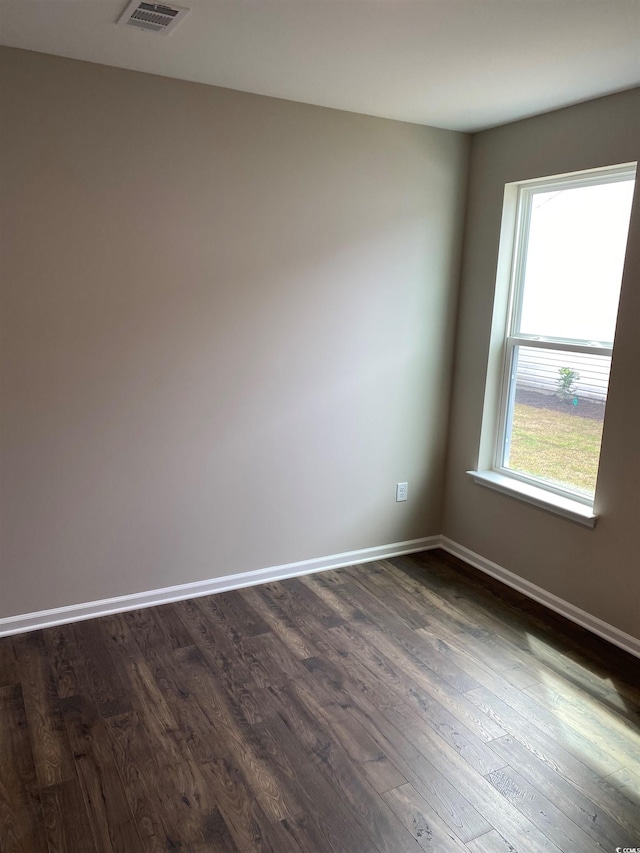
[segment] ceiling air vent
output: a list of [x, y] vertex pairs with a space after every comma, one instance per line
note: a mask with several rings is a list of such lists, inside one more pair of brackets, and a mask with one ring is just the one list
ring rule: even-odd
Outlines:
[[167, 34], [172, 31], [181, 20], [187, 15], [190, 10], [183, 7], [152, 3], [134, 0], [127, 7], [118, 21], [119, 25], [131, 26], [157, 33]]

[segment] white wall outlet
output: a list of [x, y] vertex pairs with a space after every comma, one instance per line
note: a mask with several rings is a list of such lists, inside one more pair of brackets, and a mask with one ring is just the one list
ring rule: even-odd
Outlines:
[[396, 492], [396, 502], [406, 501], [408, 496], [408, 482], [402, 483], [397, 483]]

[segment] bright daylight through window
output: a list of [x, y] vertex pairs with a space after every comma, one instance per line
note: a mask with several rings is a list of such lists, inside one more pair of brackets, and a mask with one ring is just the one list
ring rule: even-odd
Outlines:
[[635, 164], [516, 184], [515, 222], [509, 238], [512, 242], [509, 302], [504, 340], [503, 374], [495, 442], [493, 472], [590, 506], [594, 498], [614, 336], [635, 179]]

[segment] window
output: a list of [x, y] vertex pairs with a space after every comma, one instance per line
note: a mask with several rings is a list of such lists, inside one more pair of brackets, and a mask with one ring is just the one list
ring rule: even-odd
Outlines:
[[593, 507], [611, 359], [635, 179], [636, 165], [626, 165], [506, 186], [497, 288], [509, 292], [496, 296], [496, 306], [503, 305], [499, 345], [501, 376], [493, 395], [486, 394], [486, 403], [498, 410], [483, 421], [483, 434], [490, 429], [493, 447], [488, 472], [471, 472], [476, 480], [592, 525], [595, 521]]

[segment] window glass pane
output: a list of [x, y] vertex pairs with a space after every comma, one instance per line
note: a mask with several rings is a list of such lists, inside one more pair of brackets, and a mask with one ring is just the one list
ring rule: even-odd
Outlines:
[[594, 496], [610, 367], [610, 357], [576, 353], [568, 353], [555, 350], [520, 346], [514, 348], [511, 394], [507, 415], [506, 436], [503, 465], [511, 470], [541, 479], [560, 487], [589, 496]]
[[519, 329], [514, 330], [529, 335], [608, 343], [613, 341], [634, 185], [633, 179], [613, 183], [533, 193], [531, 200], [530, 226], [524, 273], [524, 288]]

